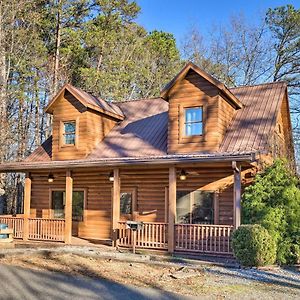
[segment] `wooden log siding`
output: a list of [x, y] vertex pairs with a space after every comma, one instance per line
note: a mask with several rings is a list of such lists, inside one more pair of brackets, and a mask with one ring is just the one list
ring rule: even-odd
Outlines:
[[[173, 86], [169, 93], [169, 106], [168, 145], [168, 153], [189, 153], [199, 151], [211, 152], [218, 151], [226, 130], [234, 115], [235, 110], [225, 99], [220, 96], [217, 88], [206, 80], [198, 75], [194, 71], [190, 70], [187, 74], [185, 78]], [[196, 106], [203, 106], [203, 136], [193, 136], [182, 139], [182, 134], [184, 131], [184, 116], [183, 112], [185, 107], [192, 107]]]
[[[144, 222], [142, 230], [137, 231], [136, 238], [136, 247], [139, 248], [162, 249], [167, 249], [168, 245], [167, 240], [167, 223], [151, 222]], [[127, 228], [126, 221], [122, 222], [119, 222], [119, 246], [132, 247], [133, 238], [131, 230]]]
[[[117, 122], [97, 112], [87, 109], [70, 94], [65, 98], [61, 95], [60, 97], [54, 105], [55, 107], [53, 114], [53, 134], [52, 155], [53, 160], [61, 160], [80, 159], [86, 157], [90, 152], [104, 137], [113, 127]], [[62, 137], [63, 129], [63, 122], [68, 121], [76, 121], [76, 146], [64, 145]]]
[[[98, 239], [110, 239], [111, 229], [111, 194], [112, 184], [108, 179], [109, 171], [97, 171], [78, 172], [72, 172], [73, 182], [73, 190], [86, 190], [87, 194], [83, 219], [83, 222], [79, 222], [78, 235], [83, 238]], [[33, 173], [32, 195], [31, 208], [36, 210], [36, 217], [41, 218], [52, 218], [51, 209], [51, 198], [50, 189], [55, 190], [65, 190], [66, 182], [66, 172], [54, 172], [54, 182], [50, 184], [47, 181], [47, 173]]]
[[24, 217], [16, 217], [4, 216], [0, 216], [0, 223], [3, 223], [8, 225], [8, 227], [13, 229], [13, 238], [20, 239], [24, 238], [23, 237], [23, 231], [24, 221]]
[[212, 225], [190, 224], [175, 224], [175, 242], [176, 240], [175, 249], [176, 251], [191, 252], [197, 252], [215, 254], [231, 254], [232, 250], [230, 244], [230, 239], [233, 229], [233, 225]]
[[65, 231], [65, 220], [63, 219], [50, 219], [34, 218], [30, 218], [29, 221], [29, 240], [51, 241], [63, 242], [64, 241]]

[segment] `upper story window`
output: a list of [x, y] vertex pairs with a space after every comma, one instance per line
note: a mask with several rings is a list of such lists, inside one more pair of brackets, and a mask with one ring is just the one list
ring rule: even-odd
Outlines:
[[201, 107], [192, 107], [188, 108], [184, 108], [184, 132], [185, 136], [189, 136], [202, 135], [203, 133], [203, 108]]
[[76, 133], [76, 122], [74, 121], [63, 122], [64, 129], [63, 136], [63, 141], [65, 145], [75, 145]]

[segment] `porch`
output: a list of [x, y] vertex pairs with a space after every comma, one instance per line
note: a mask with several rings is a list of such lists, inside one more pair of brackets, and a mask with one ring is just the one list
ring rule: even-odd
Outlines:
[[[230, 246], [230, 237], [233, 231], [233, 225], [212, 225], [190, 224], [175, 224], [174, 235], [175, 244], [174, 251], [181, 252], [190, 252], [208, 254], [225, 255], [233, 253]], [[61, 219], [28, 218], [29, 229], [27, 241], [54, 242], [65, 242], [64, 234], [65, 230], [65, 220]], [[137, 231], [135, 246], [141, 249], [164, 250], [168, 251], [168, 224], [156, 222], [144, 222], [142, 230]], [[24, 216], [0, 216], [0, 223], [8, 224], [9, 228], [13, 228], [14, 234], [14, 239], [20, 240], [24, 240]], [[133, 233], [127, 226], [125, 221], [119, 223], [118, 247], [132, 247], [133, 243]], [[71, 244], [73, 243], [71, 238]]]
[[[129, 168], [101, 169], [85, 171], [81, 170], [68, 170], [51, 173], [55, 180], [46, 183], [49, 172], [33, 171], [26, 174], [24, 190], [24, 214], [15, 216], [0, 216], [0, 222], [8, 224], [14, 231], [14, 238], [29, 241], [51, 241], [55, 242], [72, 243], [72, 231], [75, 222], [72, 216], [72, 209], [74, 205], [73, 192], [79, 190], [83, 191], [84, 199], [81, 222], [77, 222], [79, 230], [78, 237], [88, 240], [107, 239], [116, 247], [132, 247], [133, 240], [132, 231], [126, 227], [126, 219], [143, 221], [143, 227], [137, 234], [135, 242], [136, 248], [165, 250], [170, 253], [177, 252], [189, 252], [220, 255], [231, 255], [230, 238], [232, 233], [240, 224], [241, 179], [252, 170], [248, 166], [241, 172], [242, 164], [234, 161], [215, 164], [174, 165], [169, 167], [138, 169]], [[63, 217], [55, 218], [51, 204], [54, 190], [64, 194], [64, 200]], [[196, 203], [206, 200], [212, 205], [208, 213], [203, 215], [203, 208], [197, 217]], [[130, 204], [129, 215], [122, 211], [122, 197], [125, 193], [130, 198]], [[181, 181], [180, 175], [183, 169], [188, 177]], [[103, 211], [95, 210], [96, 204], [103, 207]], [[184, 207], [180, 201], [184, 199]]]

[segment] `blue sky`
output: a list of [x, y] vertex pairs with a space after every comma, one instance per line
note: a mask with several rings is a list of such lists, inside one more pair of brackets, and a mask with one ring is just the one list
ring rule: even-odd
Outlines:
[[141, 13], [138, 19], [138, 23], [144, 26], [149, 32], [155, 29], [173, 33], [179, 44], [190, 27], [198, 25], [203, 33], [209, 28], [211, 24], [217, 24], [221, 23], [226, 25], [232, 15], [240, 14], [241, 13], [248, 19], [253, 21], [258, 20], [268, 8], [280, 6], [288, 4], [293, 4], [296, 8], [300, 8], [300, 0], [292, 0], [288, 1], [280, 0], [200, 0], [172, 0], [167, 1], [165, 0], [137, 0], [137, 2], [141, 8]]

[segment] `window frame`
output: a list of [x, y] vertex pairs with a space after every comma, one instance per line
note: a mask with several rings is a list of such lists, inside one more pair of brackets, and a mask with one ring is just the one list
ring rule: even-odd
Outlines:
[[[52, 207], [52, 192], [65, 192], [65, 189], [63, 188], [49, 188], [49, 217], [50, 219], [54, 219], [54, 211]], [[87, 204], [87, 188], [77, 188], [73, 189], [73, 192], [84, 192], [83, 211], [82, 221], [78, 221], [80, 222], [85, 222], [85, 221], [87, 218], [86, 212]], [[77, 221], [73, 221], [72, 219], [72, 222], [77, 222]]]
[[[71, 147], [79, 148], [78, 147], [78, 137], [79, 139], [78, 132], [79, 134], [78, 130], [79, 118], [75, 118], [77, 119], [69, 119], [61, 120], [60, 123], [60, 144], [60, 148]], [[65, 141], [65, 123], [75, 123], [75, 143], [73, 144], [66, 144]]]
[[[183, 136], [186, 137], [202, 136], [203, 134], [203, 124], [204, 126], [203, 119], [203, 106], [194, 106], [190, 107], [184, 107], [183, 110], [183, 116], [184, 120], [183, 127]], [[189, 123], [186, 119], [186, 111], [190, 109], [200, 109], [201, 113], [201, 121], [191, 121]], [[200, 134], [195, 134], [187, 135], [186, 132], [187, 127], [185, 127], [189, 124], [201, 124], [202, 126], [202, 130]]]
[[[207, 113], [206, 110], [206, 106], [201, 103], [198, 102], [200, 101], [190, 101], [183, 104], [179, 104], [178, 106], [179, 126], [179, 143], [194, 143], [203, 142], [205, 141], [206, 125], [206, 117]], [[199, 108], [197, 107], [202, 108], [202, 134], [200, 135], [195, 135], [187, 136], [185, 133], [186, 128], [185, 127], [185, 110], [189, 108]]]

